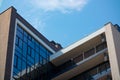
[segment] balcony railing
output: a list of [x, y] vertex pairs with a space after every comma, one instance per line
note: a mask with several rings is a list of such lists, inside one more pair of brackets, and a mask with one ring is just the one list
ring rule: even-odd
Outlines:
[[[81, 74], [77, 75], [77, 76], [72, 78], [71, 80], [80, 80], [78, 79], [83, 80], [99, 80], [101, 77], [106, 76], [109, 78], [109, 80], [112, 80], [110, 74], [110, 66], [109, 61], [105, 61], [107, 62], [102, 62], [104, 63], [100, 64], [95, 67], [91, 68], [91, 69], [86, 71]], [[109, 76], [110, 77], [108, 77], [108, 76]]]
[[86, 51], [74, 58], [65, 63], [55, 69], [57, 69], [56, 73], [55, 71], [55, 76], [56, 76], [69, 70], [77, 66], [77, 63], [79, 63], [86, 59], [87, 59], [93, 55], [98, 53], [103, 50], [107, 48], [106, 42], [104, 42], [100, 44], [95, 47], [90, 49], [91, 50]]
[[84, 52], [78, 56], [74, 58], [73, 59], [74, 62], [76, 63], [82, 61], [82, 60], [87, 58], [102, 50], [106, 48], [107, 46], [105, 41], [104, 43], [102, 43], [93, 48], [92, 48], [89, 50]]

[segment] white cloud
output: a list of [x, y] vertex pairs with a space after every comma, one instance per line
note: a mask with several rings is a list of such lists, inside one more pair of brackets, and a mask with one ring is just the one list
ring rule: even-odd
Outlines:
[[37, 18], [33, 20], [35, 22], [32, 22], [34, 27], [41, 32], [44, 32], [45, 24], [44, 22]]
[[89, 0], [31, 0], [32, 5], [45, 11], [58, 11], [65, 12], [74, 11], [72, 10], [80, 11], [85, 5], [88, 1]]

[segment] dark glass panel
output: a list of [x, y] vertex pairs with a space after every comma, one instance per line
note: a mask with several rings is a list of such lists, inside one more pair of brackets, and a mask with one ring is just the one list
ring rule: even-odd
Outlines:
[[39, 62], [39, 56], [40, 58], [39, 53], [36, 52], [35, 57], [35, 64], [38, 64]]
[[17, 31], [17, 36], [22, 39], [23, 39], [23, 34], [21, 32]]
[[19, 42], [18, 36], [16, 36], [16, 41], [15, 42], [17, 46]]
[[18, 56], [16, 54], [14, 57], [14, 66], [17, 67], [18, 63]]
[[[18, 51], [16, 49], [15, 54], [16, 56], [21, 57], [22, 57], [22, 54]], [[21, 52], [21, 49], [20, 50]]]
[[34, 49], [32, 49], [31, 56], [33, 59], [35, 57], [35, 53]]
[[21, 32], [22, 33], [23, 33], [23, 29], [19, 26], [21, 25], [17, 25], [18, 27], [17, 26], [17, 31]]
[[86, 58], [94, 54], [95, 54], [95, 49], [93, 48], [89, 50], [84, 53], [84, 57]]
[[19, 43], [18, 45], [22, 50], [23, 43], [21, 39], [19, 39]]
[[25, 35], [23, 40], [26, 44], [28, 41], [28, 40], [26, 36]]
[[78, 56], [73, 59], [75, 63], [79, 62], [83, 60], [83, 54], [82, 54]]
[[24, 33], [24, 37], [26, 37], [27, 39], [28, 35], [28, 34], [25, 30]]
[[99, 44], [96, 48], [96, 52], [98, 52], [106, 48], [107, 46], [106, 42]]
[[39, 46], [35, 46], [35, 49], [38, 53], [40, 49], [39, 50]]
[[21, 69], [22, 67], [21, 62], [22, 64], [21, 58], [18, 57], [18, 64], [17, 69], [18, 67], [19, 71], [23, 70]]
[[31, 55], [31, 47], [28, 46], [27, 49], [27, 53], [30, 57]]
[[22, 61], [22, 70], [26, 69], [26, 62], [24, 61]]
[[23, 43], [23, 56], [26, 57], [27, 51], [27, 44], [25, 43]]

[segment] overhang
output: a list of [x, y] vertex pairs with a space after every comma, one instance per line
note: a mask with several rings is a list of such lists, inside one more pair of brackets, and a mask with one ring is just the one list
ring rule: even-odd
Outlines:
[[102, 28], [88, 36], [80, 40], [69, 46], [68, 47], [61, 50], [50, 57], [51, 62], [55, 65], [58, 66], [61, 64], [62, 64], [73, 57], [73, 56], [77, 56], [79, 53], [84, 52], [82, 51], [90, 48], [95, 46], [94, 45], [101, 43], [101, 39], [100, 35], [104, 33], [105, 32], [105, 28], [104, 27]]

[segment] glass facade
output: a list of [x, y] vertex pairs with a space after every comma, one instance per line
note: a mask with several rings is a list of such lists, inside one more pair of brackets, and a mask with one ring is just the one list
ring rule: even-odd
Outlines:
[[[49, 61], [49, 57], [52, 53], [48, 50], [36, 40], [35, 39], [34, 37], [33, 37], [22, 28], [21, 27], [20, 25], [17, 25], [16, 36], [15, 46], [14, 55], [13, 71], [12, 79], [15, 80], [35, 80], [33, 79], [38, 80], [47, 80], [48, 76], [47, 78], [47, 65], [46, 65]], [[41, 68], [43, 69], [40, 69]]]

